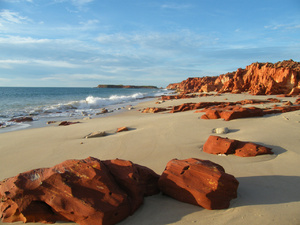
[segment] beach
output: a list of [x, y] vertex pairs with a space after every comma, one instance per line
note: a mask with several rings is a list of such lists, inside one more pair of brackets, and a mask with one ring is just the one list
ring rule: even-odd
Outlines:
[[[199, 118], [205, 113], [195, 113], [195, 110], [171, 114], [167, 112], [155, 113], [142, 113], [138, 110], [148, 107], [165, 107], [177, 105], [188, 102], [238, 101], [248, 99], [259, 99], [276, 98], [295, 103], [296, 97], [281, 98], [274, 96], [255, 96], [244, 94], [222, 94], [218, 96], [198, 97], [190, 99], [169, 100], [157, 105], [157, 99], [140, 103], [130, 110], [115, 115], [87, 120], [75, 120], [81, 123], [61, 127], [56, 123], [40, 128], [22, 130], [0, 134], [0, 180], [17, 175], [19, 173], [38, 168], [51, 167], [68, 159], [83, 159], [90, 156], [103, 160], [119, 158], [148, 167], [158, 174], [163, 172], [168, 161], [175, 158], [179, 159], [196, 158], [210, 160], [223, 166], [226, 172], [234, 176], [239, 182], [238, 197], [231, 201], [229, 209], [217, 210], [209, 210], [196, 206], [180, 202], [162, 194], [146, 197], [142, 206], [131, 216], [118, 224], [123, 225], [155, 225], [176, 224], [181, 225], [198, 224], [300, 224], [300, 164], [300, 110], [281, 114], [272, 114], [261, 117], [248, 118], [225, 121], [220, 119], [214, 120], [204, 120]], [[228, 127], [230, 132], [219, 136], [245, 141], [251, 141], [272, 148], [274, 154], [251, 157], [238, 157], [234, 155], [222, 156], [207, 154], [202, 149], [205, 142], [212, 133], [212, 128]], [[83, 137], [94, 131], [105, 131], [108, 135], [104, 137], [85, 139]], [[116, 133], [117, 128], [127, 126], [130, 131]]]

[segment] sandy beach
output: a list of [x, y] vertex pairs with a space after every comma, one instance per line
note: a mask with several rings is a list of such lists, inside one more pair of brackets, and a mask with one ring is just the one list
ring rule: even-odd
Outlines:
[[[300, 224], [300, 147], [300, 111], [296, 111], [282, 114], [272, 114], [263, 117], [240, 119], [230, 121], [216, 120], [205, 120], [199, 119], [203, 113], [197, 113], [190, 111], [171, 114], [167, 112], [153, 114], [137, 111], [147, 107], [166, 107], [181, 104], [185, 102], [218, 101], [237, 101], [247, 99], [265, 99], [273, 97], [287, 101], [295, 102], [296, 97], [280, 98], [273, 96], [254, 96], [246, 94], [221, 94], [223, 95], [188, 99], [172, 100], [166, 101], [159, 105], [155, 104], [157, 99], [141, 103], [132, 110], [102, 118], [96, 118], [89, 120], [79, 120], [80, 123], [63, 127], [53, 124], [46, 127], [23, 130], [0, 134], [0, 180], [7, 178], [32, 169], [50, 167], [69, 159], [82, 159], [92, 156], [102, 160], [120, 158], [149, 167], [158, 174], [162, 173], [168, 161], [174, 158], [182, 159], [195, 158], [210, 160], [223, 166], [226, 172], [235, 176], [240, 183], [238, 190], [238, 197], [231, 201], [229, 209], [219, 210], [209, 210], [177, 201], [167, 196], [160, 194], [145, 198], [144, 203], [134, 215], [118, 224], [123, 225], [154, 225], [176, 224], [180, 225], [199, 224], [279, 224]], [[251, 141], [271, 148], [275, 154], [244, 158], [232, 155], [228, 156], [211, 155], [202, 151], [203, 144], [212, 133], [212, 129], [218, 127], [229, 127], [230, 133], [219, 136], [245, 141]], [[94, 131], [106, 131], [109, 135], [97, 138], [85, 139], [83, 137]], [[116, 129], [125, 126], [129, 128], [128, 132], [115, 133]], [[265, 104], [258, 107], [267, 107]]]

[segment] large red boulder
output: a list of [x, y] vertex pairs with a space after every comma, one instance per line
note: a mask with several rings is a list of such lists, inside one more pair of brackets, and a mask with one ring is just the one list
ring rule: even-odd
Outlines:
[[206, 209], [223, 209], [228, 208], [230, 204], [230, 200], [237, 197], [237, 190], [239, 183], [234, 176], [226, 173], [223, 167], [208, 160], [203, 160], [192, 158], [184, 160], [173, 159], [169, 161], [159, 180], [159, 186], [162, 192], [180, 201], [200, 206]]
[[102, 161], [90, 157], [83, 160], [68, 160], [51, 168], [47, 168], [32, 170], [7, 179], [0, 182], [0, 217], [3, 222], [10, 222], [21, 221], [25, 223], [30, 222], [41, 222], [45, 223], [59, 221], [73, 221], [81, 225], [102, 225], [106, 224], [110, 225], [115, 224], [126, 218], [134, 212], [142, 202], [142, 197], [146, 195], [158, 193], [158, 188], [157, 183], [159, 176], [149, 169], [127, 161], [121, 160]]
[[203, 147], [203, 151], [212, 154], [234, 154], [235, 152], [235, 147], [236, 143], [235, 140], [230, 139], [226, 138], [222, 138], [218, 136], [215, 136], [211, 135], [207, 140], [204, 145]]
[[265, 154], [273, 154], [273, 153], [270, 148], [257, 144], [250, 142], [245, 142], [237, 140], [219, 137], [220, 136], [215, 136], [211, 135], [207, 140], [204, 145], [203, 147], [203, 151], [210, 154], [234, 154], [237, 156], [244, 157], [248, 157], [260, 155]]

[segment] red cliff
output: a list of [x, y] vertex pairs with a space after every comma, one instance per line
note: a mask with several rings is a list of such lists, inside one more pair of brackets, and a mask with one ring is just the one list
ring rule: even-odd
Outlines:
[[166, 88], [171, 89], [175, 89], [181, 92], [205, 92], [216, 91], [221, 93], [228, 92], [234, 93], [247, 92], [254, 95], [286, 94], [291, 95], [296, 95], [300, 93], [300, 62], [295, 62], [291, 59], [286, 61], [278, 62], [274, 64], [270, 63], [253, 63], [244, 69], [239, 68], [237, 71], [213, 77], [189, 78], [188, 79], [176, 84], [171, 84]]

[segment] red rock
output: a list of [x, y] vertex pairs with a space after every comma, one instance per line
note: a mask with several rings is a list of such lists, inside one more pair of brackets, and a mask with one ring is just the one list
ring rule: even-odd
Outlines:
[[232, 139], [224, 138], [217, 136], [210, 136], [205, 143], [203, 147], [203, 151], [210, 154], [234, 154], [241, 157], [250, 157], [265, 154], [273, 154], [273, 153], [270, 148], [250, 142], [245, 142]]
[[237, 190], [239, 183], [232, 175], [225, 173], [224, 168], [219, 165], [208, 160], [203, 160], [192, 158], [184, 160], [180, 160], [174, 159], [168, 162], [166, 168], [159, 179], [159, 186], [162, 192], [180, 201], [200, 206], [207, 209], [224, 209], [229, 207], [230, 200], [237, 197]]
[[294, 104], [290, 101], [286, 101], [288, 102], [284, 102], [283, 105], [288, 106], [290, 106]]
[[197, 96], [197, 95], [194, 94], [188, 95], [185, 93], [181, 93], [183, 94], [175, 95], [161, 96], [161, 100], [165, 100], [180, 99], [193, 98]]
[[107, 160], [103, 162], [107, 167], [120, 187], [125, 190], [129, 198], [131, 210], [131, 214], [135, 212], [143, 202], [144, 196], [149, 196], [154, 195], [159, 193], [160, 191], [158, 187], [158, 182], [159, 176], [154, 172], [148, 168], [137, 164], [133, 164], [132, 162], [123, 160], [115, 159], [117, 160]]
[[126, 127], [121, 127], [119, 128], [118, 128], [116, 132], [119, 132], [128, 131], [128, 128]]
[[133, 213], [142, 202], [141, 197], [143, 195], [154, 194], [158, 192], [157, 180], [160, 177], [151, 170], [128, 161], [119, 160], [101, 161], [91, 157], [83, 160], [68, 160], [51, 168], [47, 168], [32, 170], [18, 175], [0, 182], [0, 217], [3, 222], [14, 222], [19, 221], [26, 222], [41, 222], [72, 221], [82, 225], [111, 225], [119, 222]]
[[300, 104], [300, 98], [296, 99], [295, 103], [293, 104]]
[[207, 140], [204, 145], [203, 147], [203, 151], [210, 154], [233, 154], [235, 153], [235, 149], [236, 141], [234, 140], [229, 139], [211, 135]]
[[58, 125], [61, 126], [66, 126], [79, 123], [80, 122], [73, 122], [67, 121], [63, 121]]
[[273, 154], [273, 153], [270, 148], [265, 147], [254, 143], [249, 142], [245, 142], [237, 141], [237, 143], [235, 147], [235, 154], [236, 156], [245, 157], [250, 157], [265, 154]]
[[152, 107], [153, 108], [150, 107], [145, 109], [141, 112], [144, 113], [156, 113], [165, 111], [168, 110], [164, 108]]
[[31, 117], [17, 117], [19, 118], [14, 118], [9, 121], [12, 122], [18, 122], [16, 123], [24, 122], [28, 122], [33, 121], [33, 118]]
[[286, 61], [278, 62], [274, 64], [270, 63], [253, 63], [244, 69], [239, 68], [236, 72], [229, 73], [214, 77], [189, 78], [177, 84], [170, 84], [167, 88], [183, 92], [204, 92], [217, 91], [221, 93], [229, 92], [234, 93], [248, 92], [254, 95], [286, 94], [290, 96], [300, 94], [300, 63], [292, 60], [288, 60]]

